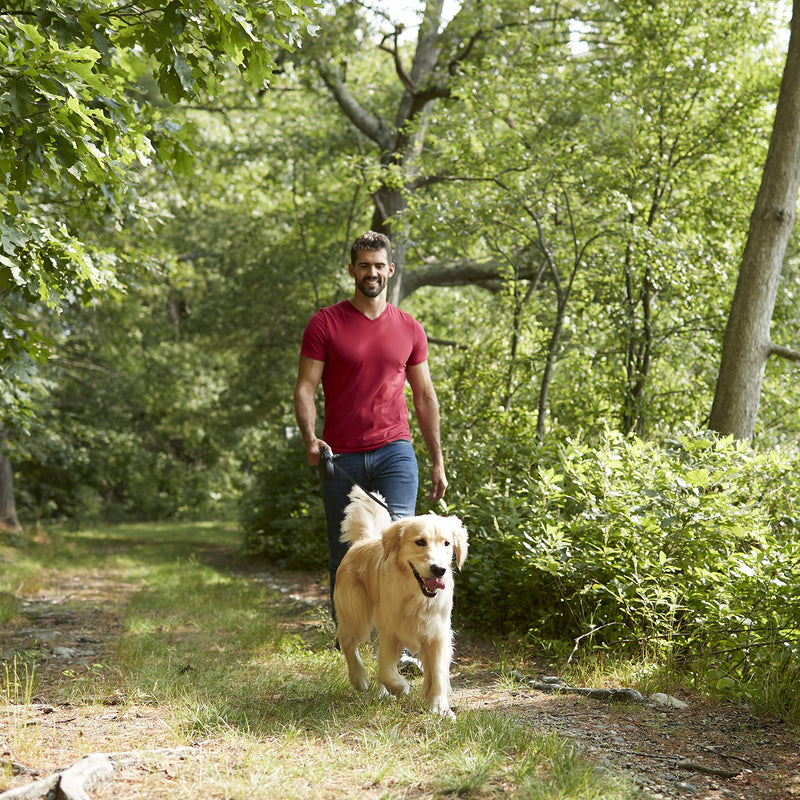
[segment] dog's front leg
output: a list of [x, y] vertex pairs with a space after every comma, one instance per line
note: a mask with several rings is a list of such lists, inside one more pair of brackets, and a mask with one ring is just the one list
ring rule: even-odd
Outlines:
[[423, 667], [423, 673], [424, 677], [422, 691], [431, 711], [451, 719], [455, 719], [455, 715], [450, 708], [448, 696], [450, 689], [449, 673], [452, 656], [452, 642], [448, 639], [435, 639], [423, 644], [419, 654]]
[[402, 643], [393, 634], [381, 634], [379, 635], [378, 656], [378, 679], [388, 692], [395, 696], [401, 696], [409, 693], [409, 684], [398, 671], [397, 664], [402, 652]]

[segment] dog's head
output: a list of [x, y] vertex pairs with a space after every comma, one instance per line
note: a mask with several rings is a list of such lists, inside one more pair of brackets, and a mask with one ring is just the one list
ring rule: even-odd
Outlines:
[[468, 548], [468, 535], [460, 520], [456, 516], [444, 517], [433, 514], [400, 519], [384, 530], [383, 537], [384, 558], [395, 558], [402, 569], [411, 571], [424, 596], [432, 598], [447, 586], [453, 563], [460, 569], [466, 559]]

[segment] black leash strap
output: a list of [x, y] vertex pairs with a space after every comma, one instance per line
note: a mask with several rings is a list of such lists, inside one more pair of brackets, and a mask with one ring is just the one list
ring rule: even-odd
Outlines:
[[323, 482], [327, 482], [333, 479], [335, 469], [352, 483], [354, 486], [358, 486], [363, 491], [375, 502], [387, 510], [393, 521], [401, 518], [391, 508], [364, 487], [354, 478], [335, 462], [335, 458], [331, 451], [324, 448], [321, 452], [321, 458], [319, 464], [320, 477]]

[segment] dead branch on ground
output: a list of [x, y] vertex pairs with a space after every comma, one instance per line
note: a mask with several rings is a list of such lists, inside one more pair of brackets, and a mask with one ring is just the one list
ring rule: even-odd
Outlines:
[[109, 754], [97, 753], [85, 756], [67, 768], [31, 784], [6, 791], [0, 794], [0, 800], [43, 800], [49, 797], [58, 797], [64, 800], [90, 800], [88, 793], [95, 785], [110, 778], [116, 771], [122, 770], [151, 759], [155, 756], [172, 755], [186, 755], [192, 750], [188, 746], [148, 751], [135, 751]]

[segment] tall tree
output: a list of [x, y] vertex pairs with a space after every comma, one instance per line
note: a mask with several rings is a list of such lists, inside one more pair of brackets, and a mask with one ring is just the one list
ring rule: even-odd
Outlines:
[[[406, 212], [416, 193], [443, 177], [423, 173], [421, 160], [436, 102], [452, 99], [452, 81], [459, 71], [479, 54], [481, 42], [507, 28], [531, 26], [544, 12], [531, 11], [530, 5], [509, 0], [498, 3], [462, 2], [451, 20], [444, 18], [444, 0], [426, 0], [421, 11], [417, 39], [409, 50], [406, 26], [373, 9], [369, 15], [361, 11], [365, 4], [345, 0], [324, 11], [323, 35], [307, 47], [320, 77], [350, 124], [371, 142], [372, 151], [363, 159], [363, 169], [370, 189], [373, 206], [371, 226], [388, 234], [393, 241], [393, 257], [397, 268], [390, 284], [389, 299], [396, 304], [409, 293], [405, 287], [405, 259], [410, 236]], [[496, 280], [505, 267], [496, 259], [476, 269], [476, 265], [433, 265], [413, 283], [416, 289], [422, 277], [433, 283], [457, 285], [472, 281]], [[381, 74], [385, 86], [377, 93], [372, 83], [375, 73], [361, 74], [350, 63], [360, 55], [352, 48], [356, 26], [360, 37], [372, 45], [377, 34], [377, 49], [388, 55], [390, 67]], [[376, 33], [373, 21], [377, 16], [382, 34]]]
[[[427, 136], [434, 177], [448, 175], [413, 204], [415, 239], [434, 243], [445, 226], [454, 233], [448, 241], [458, 248], [468, 241], [475, 256], [455, 268], [455, 258], [438, 263], [428, 245], [426, 262], [405, 272], [404, 287], [462, 279], [497, 286], [503, 260], [506, 274], [536, 287], [536, 267], [546, 261], [547, 273], [526, 307], [527, 345], [520, 349], [517, 315], [508, 350], [524, 359], [534, 354], [541, 379], [538, 399], [520, 386], [514, 402], [538, 406], [542, 422], [549, 399], [586, 391], [586, 380], [595, 382], [605, 410], [612, 401], [623, 429], [643, 433], [647, 419], [657, 424], [662, 408], [678, 420], [695, 415], [674, 403], [676, 393], [688, 396], [710, 391], [711, 372], [689, 381], [681, 377], [707, 363], [720, 308], [719, 280], [747, 209], [730, 190], [752, 179], [753, 153], [768, 123], [764, 110], [776, 81], [761, 65], [768, 60], [765, 42], [774, 32], [768, 9], [745, 2], [728, 3], [728, 13], [720, 16], [718, 3], [675, 0], [667, 4], [620, 0], [569, 24], [562, 19], [530, 29], [506, 29], [481, 41], [480, 63], [461, 65], [463, 72], [451, 80], [451, 101], [433, 117]], [[584, 376], [578, 384], [564, 384], [565, 373]], [[554, 366], [569, 357], [572, 367], [560, 371]], [[569, 39], [572, 28], [582, 32], [579, 42]], [[546, 325], [551, 329], [548, 339], [538, 335]]]
[[778, 356], [800, 362], [800, 351], [772, 342], [771, 324], [787, 243], [797, 217], [798, 192], [800, 188], [800, 0], [794, 0], [788, 49], [769, 148], [764, 167], [761, 185], [754, 206], [743, 256], [723, 342], [722, 355], [709, 424], [712, 429], [724, 434], [747, 440], [752, 437], [756, 421], [765, 367], [770, 356]]

